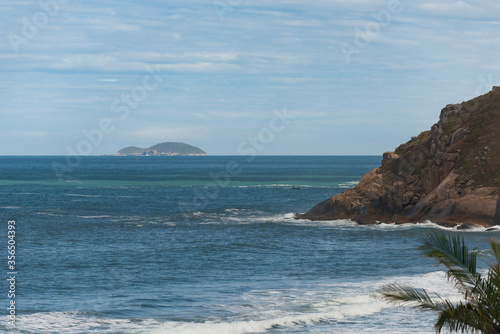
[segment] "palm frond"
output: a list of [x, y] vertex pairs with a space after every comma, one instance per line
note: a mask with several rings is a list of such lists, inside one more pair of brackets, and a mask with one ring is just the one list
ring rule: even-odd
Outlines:
[[431, 298], [425, 289], [419, 289], [409, 286], [403, 286], [397, 283], [393, 283], [383, 287], [381, 291], [382, 293], [382, 298], [390, 302], [403, 306], [408, 306], [425, 310], [442, 311], [444, 303], [438, 295], [437, 297], [441, 302], [437, 303]]
[[490, 237], [489, 242], [490, 246], [493, 252], [496, 259], [496, 264], [500, 263], [500, 245], [498, 240], [491, 238]]
[[456, 288], [464, 295], [465, 300], [456, 304], [440, 297], [432, 298], [427, 291], [394, 283], [382, 288], [382, 298], [398, 305], [434, 311], [439, 313], [435, 328], [438, 333], [445, 329], [454, 332], [482, 333], [487, 334], [500, 333], [500, 242], [490, 239], [490, 245], [497, 262], [490, 265], [487, 276], [483, 278], [477, 271], [477, 260], [475, 252], [470, 252], [463, 239], [456, 236], [434, 233], [423, 238], [423, 244], [419, 248], [425, 256], [437, 259], [439, 263], [443, 264], [448, 268], [447, 275], [455, 284]]
[[500, 327], [500, 271], [497, 263], [491, 265], [487, 275], [487, 279], [484, 280], [482, 288], [486, 295], [485, 299], [481, 300], [478, 306], [482, 307], [484, 313], [488, 314], [490, 319], [492, 319], [495, 326]]
[[485, 295], [481, 288], [482, 284], [482, 280], [481, 276], [477, 271], [477, 257], [475, 252], [471, 252], [467, 247], [463, 238], [456, 236], [439, 233], [427, 234], [422, 240], [423, 244], [419, 248], [423, 255], [428, 257], [435, 258], [448, 268], [447, 276], [454, 281], [456, 286], [467, 300], [477, 300]]
[[440, 312], [438, 319], [435, 325], [436, 332], [441, 332], [444, 328], [452, 332], [487, 333], [498, 333], [495, 329], [495, 324], [489, 319], [485, 319], [483, 315], [485, 312], [478, 309], [469, 303], [460, 303], [457, 305], [450, 304], [447, 305], [446, 309]]
[[489, 303], [496, 312], [495, 318], [500, 322], [500, 269], [499, 265], [500, 257], [500, 245], [498, 241], [490, 237], [489, 242], [497, 262], [491, 265], [488, 271], [487, 280], [485, 280], [483, 289], [488, 297]]

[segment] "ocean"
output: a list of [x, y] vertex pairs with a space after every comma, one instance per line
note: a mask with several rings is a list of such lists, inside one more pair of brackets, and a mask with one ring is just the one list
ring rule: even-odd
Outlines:
[[[418, 254], [419, 237], [432, 231], [456, 232], [425, 221], [420, 224], [359, 226], [349, 220], [313, 222], [293, 219], [294, 213], [306, 211], [322, 200], [356, 185], [363, 174], [380, 165], [380, 156], [262, 157], [222, 156], [188, 157], [102, 157], [68, 160], [64, 157], [0, 157], [0, 215], [3, 279], [0, 287], [1, 333], [155, 333], [159, 334], [336, 333], [432, 333], [436, 314], [395, 307], [379, 299], [380, 288], [388, 283], [397, 282], [438, 291], [455, 300], [459, 298], [446, 280], [444, 268]], [[7, 264], [8, 221], [15, 221], [15, 327], [8, 323], [10, 276]], [[487, 250], [489, 237], [500, 237], [500, 232], [477, 229], [461, 232], [471, 247]], [[484, 251], [486, 263], [489, 253]]]

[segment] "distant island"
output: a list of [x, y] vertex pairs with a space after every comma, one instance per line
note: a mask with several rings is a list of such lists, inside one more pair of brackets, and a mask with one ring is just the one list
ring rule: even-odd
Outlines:
[[133, 146], [127, 147], [117, 152], [114, 156], [207, 156], [206, 152], [197, 147], [188, 144], [176, 142], [165, 142], [152, 146], [148, 148], [141, 148]]

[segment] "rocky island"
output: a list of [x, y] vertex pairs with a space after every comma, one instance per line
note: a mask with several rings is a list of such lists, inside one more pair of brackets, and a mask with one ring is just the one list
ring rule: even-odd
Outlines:
[[114, 154], [116, 156], [203, 156], [207, 155], [204, 151], [197, 147], [189, 145], [184, 143], [172, 142], [165, 142], [150, 147], [145, 149], [133, 146], [128, 147], [121, 150]]
[[415, 223], [429, 220], [435, 223], [449, 227], [459, 225], [463, 227], [474, 225], [491, 226], [500, 224], [500, 87], [494, 87], [491, 92], [466, 102], [446, 106], [441, 112], [439, 122], [433, 125], [431, 129], [422, 133], [396, 148], [395, 152], [384, 152], [381, 166], [364, 175], [358, 185], [320, 203], [304, 214], [297, 214], [296, 219], [323, 220], [350, 219], [361, 224], [371, 224], [380, 222], [393, 223]]

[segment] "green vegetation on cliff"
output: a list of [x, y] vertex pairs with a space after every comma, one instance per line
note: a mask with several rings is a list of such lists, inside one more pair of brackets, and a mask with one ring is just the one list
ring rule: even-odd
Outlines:
[[146, 149], [141, 148], [133, 146], [130, 146], [119, 151], [118, 153], [121, 155], [129, 155], [142, 154]]
[[[422, 132], [418, 137], [414, 137], [407, 143], [401, 145], [395, 151], [408, 165], [412, 170], [413, 174], [417, 174], [427, 167], [431, 167], [436, 161], [428, 161], [435, 159], [437, 153], [444, 155], [441, 162], [454, 161], [453, 169], [460, 175], [458, 182], [472, 179], [479, 185], [500, 186], [500, 135], [500, 89], [494, 88], [491, 92], [469, 101], [454, 105], [449, 105], [443, 110], [440, 121], [434, 128], [434, 133], [430, 131]], [[416, 158], [417, 153], [421, 159]]]

